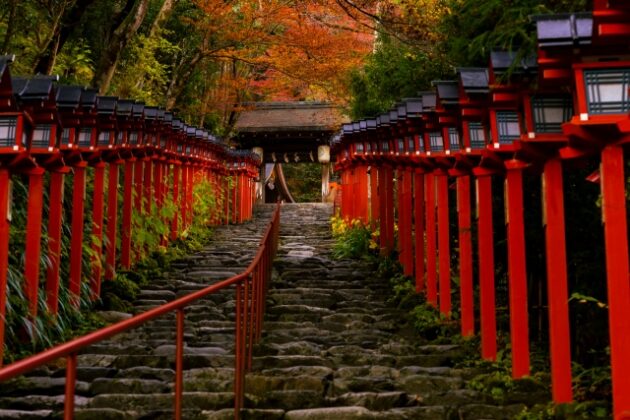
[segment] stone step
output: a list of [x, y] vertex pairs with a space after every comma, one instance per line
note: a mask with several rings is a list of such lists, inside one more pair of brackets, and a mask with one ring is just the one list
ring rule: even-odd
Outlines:
[[[87, 408], [112, 408], [124, 411], [133, 411], [146, 414], [158, 410], [172, 410], [174, 397], [172, 393], [154, 394], [131, 394], [127, 393], [121, 394], [111, 393], [109, 394], [101, 394], [91, 398], [88, 404]], [[183, 392], [182, 404], [184, 409], [207, 410], [216, 410], [224, 408], [230, 408], [234, 406], [234, 396], [232, 392]]]

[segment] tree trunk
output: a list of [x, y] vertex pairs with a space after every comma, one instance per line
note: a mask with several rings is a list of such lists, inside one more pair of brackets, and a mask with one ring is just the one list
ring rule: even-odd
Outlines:
[[87, 9], [96, 0], [77, 0], [73, 6], [61, 17], [61, 23], [56, 28], [47, 45], [37, 60], [34, 67], [34, 73], [51, 74], [58, 54], [61, 50], [72, 33], [75, 28], [80, 22]]
[[135, 6], [116, 28], [114, 28], [109, 42], [104, 50], [98, 63], [92, 85], [98, 87], [101, 94], [106, 93], [109, 88], [121, 54], [124, 49], [132, 38], [137, 32], [145, 18], [147, 13], [150, 0], [136, 0]]
[[154, 37], [158, 33], [162, 26], [168, 19], [171, 15], [172, 11], [178, 0], [164, 0], [160, 9], [152, 25], [150, 30], [149, 37]]
[[8, 50], [11, 40], [15, 31], [18, 2], [18, 0], [11, 0], [10, 3], [10, 8], [9, 15], [7, 23], [7, 27], [1, 49], [2, 54], [11, 54]]
[[184, 58], [173, 72], [166, 94], [166, 109], [169, 110], [174, 107], [185, 86], [185, 85], [201, 60], [203, 56], [201, 51], [197, 51], [187, 62]]

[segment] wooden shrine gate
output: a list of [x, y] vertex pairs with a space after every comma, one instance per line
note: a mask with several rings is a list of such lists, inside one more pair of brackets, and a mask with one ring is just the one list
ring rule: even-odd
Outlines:
[[[263, 163], [275, 163], [273, 171], [280, 190], [280, 196], [287, 201], [293, 200], [286, 184], [282, 170], [281, 163], [318, 162], [322, 164], [322, 198], [328, 195], [330, 168], [330, 142], [339, 129], [342, 123], [347, 121], [341, 113], [340, 107], [328, 103], [316, 102], [270, 102], [268, 103], [248, 103], [240, 104], [243, 108], [235, 127], [238, 133], [234, 140], [242, 149], [250, 149], [261, 157]], [[258, 188], [258, 200], [265, 202], [266, 181], [268, 176], [264, 164], [261, 168], [260, 181]]]
[[[69, 291], [78, 305], [83, 282], [89, 282], [92, 299], [99, 298], [102, 278], [113, 281], [117, 268], [129, 269], [133, 261], [144, 251], [131, 241], [135, 215], [148, 214], [154, 209], [160, 216], [166, 201], [172, 202], [174, 214], [166, 220], [170, 233], [161, 238], [162, 245], [177, 238], [193, 224], [194, 186], [202, 182], [208, 182], [220, 208], [211, 216], [213, 224], [240, 223], [252, 217], [254, 181], [261, 160], [250, 152], [229, 150], [222, 141], [202, 129], [187, 125], [170, 112], [135, 101], [97, 95], [96, 90], [58, 84], [55, 77], [11, 78], [9, 67], [14, 57], [4, 56], [0, 58], [0, 238], [0, 364], [3, 352], [12, 209], [19, 205], [27, 208], [25, 249], [11, 251], [25, 254], [24, 293], [28, 300], [30, 317], [37, 318], [43, 222], [47, 225], [49, 265], [45, 272], [46, 306], [53, 315], [57, 314], [60, 276], [64, 190], [64, 177], [73, 176], [72, 211], [64, 217], [70, 220], [71, 232], [69, 255]], [[91, 246], [94, 254], [88, 273], [83, 270], [83, 250], [87, 240], [84, 236], [84, 225], [88, 216], [93, 222]], [[12, 177], [24, 175], [29, 179], [26, 203], [17, 202], [12, 196]], [[92, 197], [86, 197], [88, 179], [92, 180]], [[45, 203], [44, 185], [48, 178], [48, 202]], [[48, 205], [48, 220], [43, 220], [44, 204]], [[86, 214], [86, 204], [89, 200], [91, 214]], [[118, 195], [122, 183], [122, 200]], [[117, 219], [121, 208], [122, 220]]]
[[[457, 81], [434, 81], [435, 89], [403, 101], [392, 110], [377, 117], [344, 125], [341, 139], [333, 148], [337, 168], [342, 174], [342, 216], [349, 220], [358, 219], [379, 231], [382, 254], [389, 254], [395, 247], [394, 227], [397, 222], [399, 257], [406, 275], [415, 276], [417, 292], [426, 293], [427, 300], [447, 317], [451, 312], [451, 226], [457, 226], [462, 336], [474, 335], [473, 261], [471, 181], [475, 182], [481, 349], [482, 358], [495, 361], [497, 353], [493, 209], [493, 179], [504, 179], [506, 214], [510, 334], [513, 378], [519, 378], [530, 374], [526, 247], [523, 212], [532, 204], [523, 202], [523, 171], [534, 171], [541, 176], [545, 233], [551, 367], [553, 400], [559, 404], [573, 400], [572, 386], [563, 174], [564, 161], [599, 158], [603, 225], [605, 240], [614, 418], [630, 418], [630, 291], [624, 150], [630, 141], [630, 18], [629, 2], [596, 0], [592, 14], [537, 16], [538, 56], [517, 61], [514, 53], [493, 52], [489, 68], [459, 68]], [[457, 192], [457, 221], [449, 219], [449, 182], [455, 180]]]

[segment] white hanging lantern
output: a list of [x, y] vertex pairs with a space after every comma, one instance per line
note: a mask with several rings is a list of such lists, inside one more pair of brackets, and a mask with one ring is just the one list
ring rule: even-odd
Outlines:
[[326, 164], [330, 162], [330, 146], [326, 145], [322, 145], [318, 146], [318, 161], [323, 164]]

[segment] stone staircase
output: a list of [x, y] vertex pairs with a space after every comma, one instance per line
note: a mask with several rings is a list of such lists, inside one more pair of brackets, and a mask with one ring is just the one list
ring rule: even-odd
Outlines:
[[[269, 295], [262, 342], [255, 348], [252, 372], [247, 375], [244, 418], [257, 419], [315, 420], [334, 419], [501, 419], [514, 417], [525, 405], [518, 403], [502, 406], [491, 403], [475, 392], [465, 388], [465, 382], [477, 372], [452, 367], [462, 352], [456, 345], [438, 345], [417, 336], [409, 326], [404, 313], [388, 304], [389, 283], [375, 274], [375, 268], [362, 261], [335, 261], [331, 255], [332, 241], [329, 225], [331, 206], [320, 204], [284, 205], [282, 212], [281, 244]], [[76, 419], [151, 419], [172, 418], [174, 351], [174, 319], [173, 315], [88, 349], [79, 357]], [[184, 419], [233, 419], [233, 324], [234, 294], [231, 290], [210, 297], [186, 310]], [[210, 279], [219, 280], [241, 271], [251, 259], [272, 210], [272, 206], [261, 206], [254, 222], [243, 225], [218, 228], [213, 244], [202, 252], [175, 263], [172, 270], [143, 290], [134, 307], [139, 312], [199, 289]], [[64, 369], [62, 365], [46, 367], [9, 383], [0, 384], [0, 419], [58, 418], [63, 404]]]
[[408, 326], [406, 314], [387, 303], [392, 290], [387, 280], [376, 276], [375, 268], [363, 261], [336, 261], [330, 256], [333, 243], [329, 227], [330, 207], [310, 204], [283, 206], [281, 229], [281, 245], [275, 265], [277, 272], [269, 292], [263, 340], [256, 349], [253, 370], [247, 377], [246, 390], [251, 406], [260, 410], [250, 410], [251, 417], [270, 419], [300, 420], [391, 419], [498, 419], [513, 417], [523, 409], [523, 403], [504, 406], [485, 403], [481, 395], [465, 388], [465, 382], [478, 371], [453, 368], [454, 362], [462, 356], [457, 345], [436, 345], [420, 337]]

